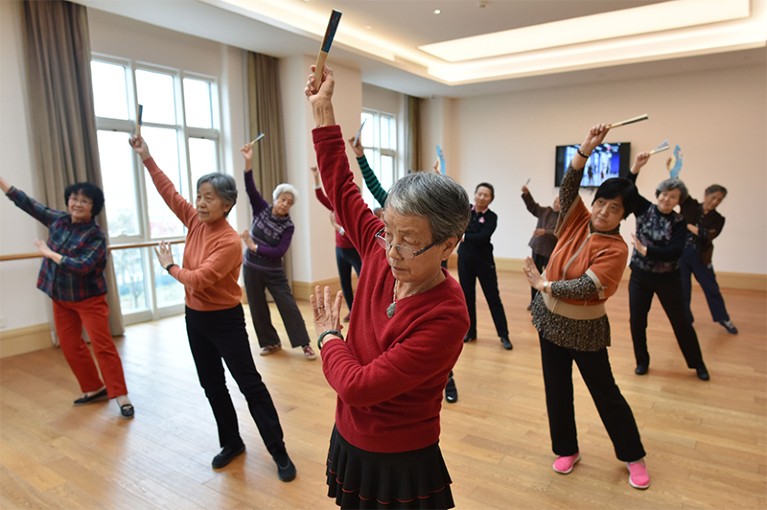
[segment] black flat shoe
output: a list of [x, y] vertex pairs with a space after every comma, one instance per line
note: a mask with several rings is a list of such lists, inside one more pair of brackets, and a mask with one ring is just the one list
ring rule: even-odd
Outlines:
[[476, 340], [476, 335], [474, 335], [466, 334], [463, 340], [464, 343], [468, 343], [473, 341]]
[[124, 404], [120, 406], [120, 413], [123, 418], [127, 419], [131, 419], [134, 417], [135, 411], [135, 410], [132, 404], [128, 403], [129, 404]]
[[696, 368], [696, 374], [699, 379], [703, 381], [708, 381], [710, 380], [710, 376], [705, 366], [700, 367]]
[[287, 460], [286, 464], [282, 465], [275, 459], [274, 459], [277, 466], [278, 476], [281, 481], [285, 482], [289, 482], [296, 478], [297, 472], [296, 468], [291, 459], [285, 454]]
[[513, 349], [513, 345], [512, 344], [507, 336], [501, 336], [500, 339], [504, 349], [508, 350], [512, 350]]
[[725, 321], [719, 321], [720, 326], [721, 325], [725, 328], [728, 333], [733, 334], [733, 335], [738, 334], [738, 330], [736, 326], [729, 320]]
[[637, 365], [635, 369], [635, 374], [638, 375], [645, 375], [647, 374], [649, 369], [648, 365]]
[[241, 454], [245, 452], [245, 446], [242, 442], [240, 445], [233, 447], [228, 446], [223, 448], [220, 453], [213, 458], [212, 465], [213, 469], [219, 469], [224, 467], [230, 463], [234, 458]]
[[100, 401], [107, 400], [108, 398], [106, 387], [100, 391], [94, 394], [89, 396], [85, 395], [84, 396], [73, 401], [73, 404], [77, 406], [81, 405], [85, 405]]
[[450, 377], [446, 385], [445, 392], [445, 398], [448, 403], [453, 403], [457, 402], [458, 398], [457, 388], [455, 383], [454, 378]]

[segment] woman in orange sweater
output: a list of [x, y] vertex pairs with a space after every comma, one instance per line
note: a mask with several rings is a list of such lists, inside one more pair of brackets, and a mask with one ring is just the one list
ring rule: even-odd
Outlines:
[[221, 450], [213, 459], [212, 468], [222, 468], [245, 451], [245, 446], [240, 435], [236, 413], [226, 383], [222, 359], [226, 364], [244, 396], [266, 447], [276, 464], [279, 478], [286, 482], [296, 477], [296, 469], [286, 451], [278, 415], [268, 391], [255, 367], [246, 330], [238, 278], [242, 262], [240, 237], [225, 218], [236, 203], [237, 193], [234, 178], [220, 173], [211, 173], [200, 178], [197, 183], [196, 208], [176, 191], [172, 183], [159, 168], [151, 156], [147, 145], [141, 137], [133, 136], [129, 142], [148, 170], [156, 188], [168, 206], [188, 229], [182, 268], [174, 263], [169, 244], [162, 241], [156, 251], [160, 262], [169, 274], [184, 285], [185, 293], [187, 335], [199, 378], [216, 420]]
[[605, 301], [615, 293], [626, 266], [628, 248], [619, 232], [620, 222], [632, 212], [638, 199], [638, 193], [634, 185], [626, 179], [608, 179], [597, 190], [589, 212], [578, 192], [584, 167], [592, 150], [601, 143], [610, 128], [605, 125], [591, 127], [570, 164], [560, 189], [561, 212], [556, 232], [558, 240], [544, 274], [540, 274], [531, 258], [527, 257], [525, 273], [531, 286], [539, 291], [532, 304], [533, 323], [539, 333], [548, 417], [553, 451], [558, 456], [552, 467], [559, 474], [569, 474], [580, 459], [573, 403], [572, 363], [576, 363], [611, 440], [618, 459], [627, 463], [630, 486], [639, 489], [649, 488], [650, 480], [643, 460], [645, 453], [632, 411], [614, 380], [606, 347], [610, 345], [610, 326], [605, 310]]

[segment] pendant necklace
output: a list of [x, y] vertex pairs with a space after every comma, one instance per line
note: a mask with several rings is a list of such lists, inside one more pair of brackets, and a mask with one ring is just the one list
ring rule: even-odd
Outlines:
[[[397, 294], [399, 286], [399, 280], [395, 280], [392, 302], [387, 306], [386, 313], [388, 318], [392, 318], [396, 312], [397, 304]], [[428, 290], [433, 282], [438, 279], [442, 273], [441, 269], [434, 278], [421, 290], [417, 290], [404, 296], [403, 295], [403, 299], [415, 295], [424, 291]]]
[[399, 284], [399, 280], [395, 280], [395, 283], [393, 293], [393, 298], [391, 304], [387, 307], [386, 312], [388, 318], [392, 318], [396, 311], [397, 297], [396, 299]]

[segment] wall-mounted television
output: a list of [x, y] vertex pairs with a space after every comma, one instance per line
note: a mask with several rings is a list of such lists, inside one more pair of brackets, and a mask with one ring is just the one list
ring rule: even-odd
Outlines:
[[[630, 142], [616, 142], [614, 143], [604, 143], [596, 147], [588, 159], [580, 185], [587, 188], [595, 188], [607, 179], [615, 177], [624, 177], [628, 174], [631, 165], [630, 156]], [[560, 186], [565, 172], [580, 144], [558, 146], [556, 148], [555, 186]]]

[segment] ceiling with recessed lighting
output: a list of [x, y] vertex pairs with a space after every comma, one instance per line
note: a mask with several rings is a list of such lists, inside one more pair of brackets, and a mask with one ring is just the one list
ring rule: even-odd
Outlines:
[[457, 97], [606, 80], [630, 79], [637, 76], [765, 62], [767, 31], [767, 0], [324, 0], [194, 0], [172, 1], [124, 0], [75, 0], [84, 5], [277, 57], [317, 53], [332, 9], [343, 13], [328, 61], [359, 68], [364, 82], [421, 97], [436, 95]]

